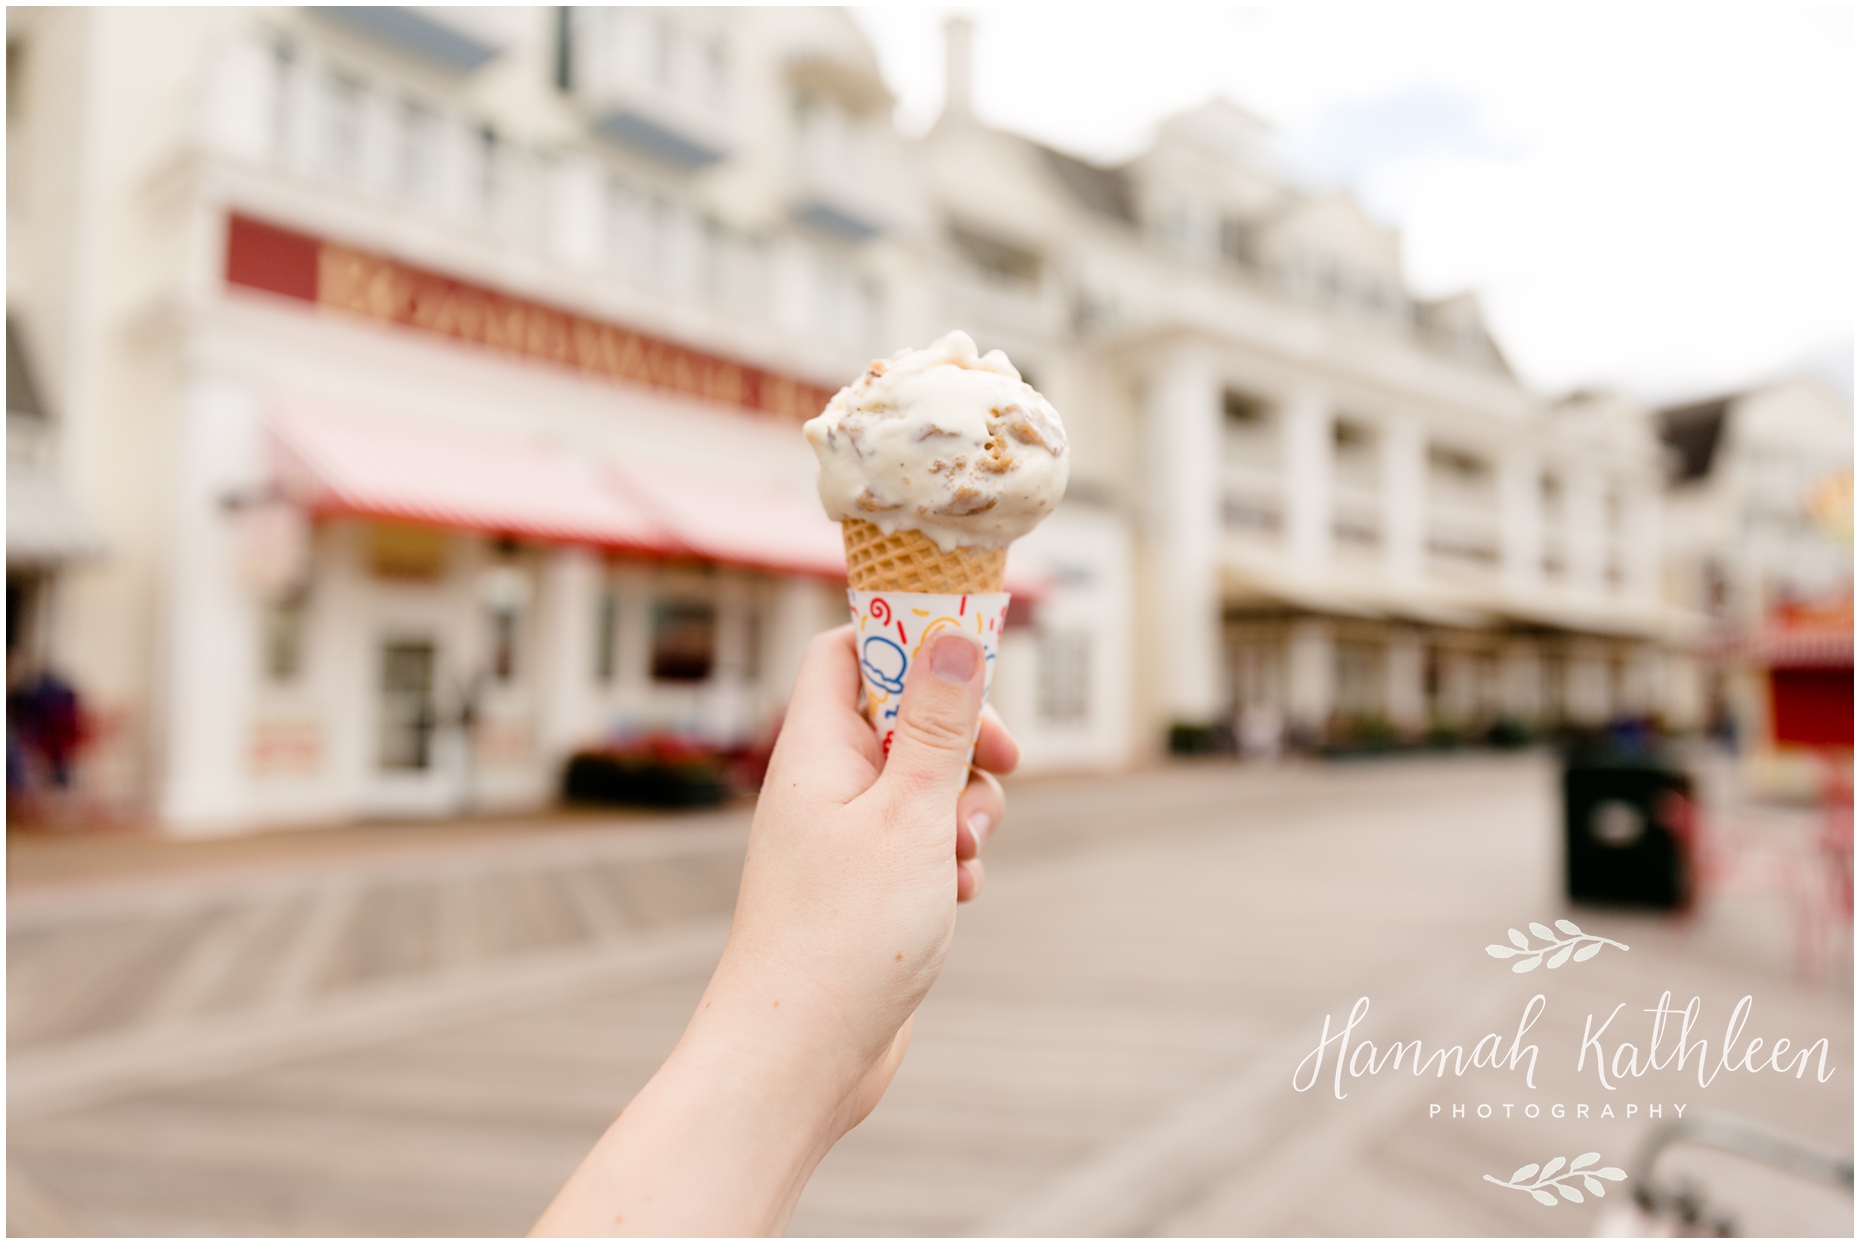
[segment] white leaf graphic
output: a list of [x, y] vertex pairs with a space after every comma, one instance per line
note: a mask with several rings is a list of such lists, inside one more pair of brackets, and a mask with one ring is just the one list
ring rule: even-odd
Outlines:
[[1604, 1167], [1593, 1172], [1597, 1177], [1617, 1181], [1625, 1180], [1626, 1176], [1624, 1171], [1619, 1168], [1611, 1167]]
[[1531, 1190], [1531, 1195], [1542, 1204], [1552, 1206], [1556, 1205], [1556, 1198], [1549, 1193], [1540, 1189]]
[[1564, 919], [1555, 920], [1556, 927], [1566, 934], [1574, 936], [1581, 936], [1581, 930], [1571, 921]]
[[1512, 943], [1519, 948], [1525, 950], [1529, 950], [1529, 939], [1517, 929], [1513, 928], [1508, 930], [1508, 935]]
[[1601, 943], [1597, 942], [1583, 946], [1575, 952], [1575, 961], [1582, 962], [1594, 957], [1602, 948]]
[[1599, 1160], [1601, 1155], [1597, 1152], [1591, 1152], [1578, 1156], [1569, 1166], [1572, 1171], [1581, 1169]]
[[1585, 1186], [1590, 1194], [1599, 1198], [1605, 1195], [1605, 1186], [1588, 1174], [1584, 1174], [1583, 1179]]
[[1495, 944], [1491, 944], [1486, 949], [1488, 954], [1495, 958], [1507, 958], [1512, 957], [1520, 953], [1516, 948]]
[[1538, 954], [1521, 960], [1513, 966], [1512, 970], [1516, 973], [1524, 973], [1534, 969], [1540, 964], [1542, 956]]
[[1583, 1201], [1583, 1195], [1571, 1187], [1561, 1184], [1556, 1184], [1557, 1191], [1568, 1200], [1579, 1203]]
[[1552, 930], [1539, 923], [1531, 923], [1528, 927], [1533, 935], [1541, 939], [1554, 942], [1556, 937]]
[[1568, 961], [1575, 947], [1573, 943], [1565, 946], [1548, 960], [1547, 967], [1551, 969], [1558, 968]]
[[1529, 1164], [1514, 1172], [1509, 1181], [1511, 1183], [1518, 1183], [1536, 1174], [1539, 1169], [1538, 1164]]
[[1561, 1157], [1553, 1159], [1543, 1167], [1541, 1174], [1541, 1178], [1548, 1178], [1563, 1167], [1565, 1159]]

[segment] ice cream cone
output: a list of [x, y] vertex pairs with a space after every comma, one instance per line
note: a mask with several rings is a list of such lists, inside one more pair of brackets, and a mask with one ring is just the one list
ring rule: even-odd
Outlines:
[[961, 547], [947, 553], [921, 531], [904, 529], [888, 535], [869, 521], [845, 518], [842, 523], [849, 587], [863, 591], [900, 591], [963, 595], [991, 594], [1003, 591], [1007, 548]]

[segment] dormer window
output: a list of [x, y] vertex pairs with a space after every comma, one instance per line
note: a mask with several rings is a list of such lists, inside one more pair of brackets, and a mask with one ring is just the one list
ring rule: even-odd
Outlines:
[[1255, 266], [1258, 259], [1258, 237], [1252, 225], [1245, 219], [1231, 215], [1223, 217], [1220, 228], [1220, 251], [1223, 258], [1230, 262], [1249, 267]]

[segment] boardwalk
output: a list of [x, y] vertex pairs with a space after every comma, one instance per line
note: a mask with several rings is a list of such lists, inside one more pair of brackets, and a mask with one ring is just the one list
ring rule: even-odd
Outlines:
[[[1588, 1234], [1605, 1202], [1547, 1208], [1480, 1178], [1589, 1148], [1627, 1166], [1654, 1100], [1739, 1112], [1848, 1153], [1853, 1104], [1851, 998], [1776, 970], [1788, 945], [1758, 902], [1683, 924], [1581, 912], [1578, 920], [1633, 947], [1557, 973], [1521, 978], [1482, 953], [1509, 926], [1559, 916], [1550, 764], [1525, 756], [1248, 772], [1222, 767], [1018, 785], [983, 902], [963, 914], [949, 968], [920, 1015], [910, 1056], [886, 1103], [823, 1163], [793, 1222], [794, 1234]], [[732, 812], [671, 822], [582, 825], [373, 853], [37, 887], [14, 894], [9, 917], [9, 1229], [16, 1234], [505, 1234], [523, 1231], [576, 1160], [677, 1039], [726, 929], [747, 817]], [[1757, 999], [1748, 1036], [1830, 1037], [1834, 1081], [1726, 1076], [1706, 1091], [1669, 1078], [1611, 1096], [1641, 1106], [1637, 1118], [1552, 1121], [1549, 1105], [1612, 1100], [1572, 1065], [1587, 1014], [1650, 1007], [1667, 990], [1703, 999], [1710, 1032], [1745, 993]], [[1359, 1079], [1345, 1099], [1290, 1087], [1323, 1022], [1369, 994], [1373, 1036], [1452, 1043], [1510, 1030], [1535, 992], [1553, 1001], [1531, 1036], [1546, 1050], [1535, 1093], [1509, 1073]], [[1699, 1170], [1747, 1231], [1850, 1233], [1852, 1201], [1701, 1159]], [[1477, 1120], [1477, 1105], [1542, 1103], [1543, 1118]]]

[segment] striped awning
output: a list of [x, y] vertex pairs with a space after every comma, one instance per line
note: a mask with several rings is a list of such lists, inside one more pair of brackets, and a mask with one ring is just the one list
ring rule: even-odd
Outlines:
[[587, 461], [560, 447], [494, 434], [337, 412], [293, 409], [275, 412], [271, 427], [280, 452], [279, 470], [286, 492], [319, 516], [357, 516], [659, 554], [682, 552], [682, 544], [646, 510], [607, 483], [599, 463]]
[[1851, 668], [1853, 664], [1853, 635], [1851, 631], [1782, 627], [1769, 627], [1727, 644], [1723, 654], [1726, 659], [1769, 668], [1817, 668], [1830, 669]]
[[[524, 441], [513, 436], [348, 413], [294, 408], [275, 412], [271, 422], [282, 490], [316, 516], [373, 518], [616, 550], [666, 558], [688, 558], [778, 573], [842, 580], [846, 569], [839, 525], [825, 517], [813, 492], [733, 480], [659, 462], [610, 462], [563, 446]], [[1048, 578], [1011, 564], [1006, 588], [1015, 595], [1038, 600], [1053, 587]]]

